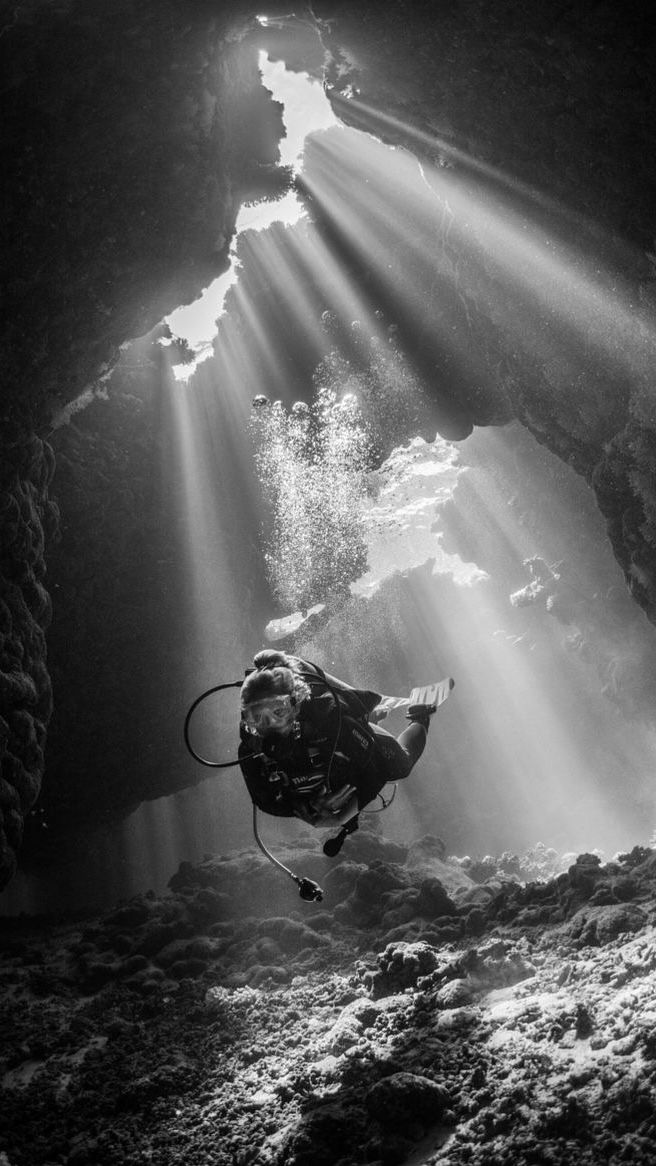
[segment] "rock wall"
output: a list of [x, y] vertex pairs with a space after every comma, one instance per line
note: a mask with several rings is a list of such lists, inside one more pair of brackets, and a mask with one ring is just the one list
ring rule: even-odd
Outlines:
[[[66, 402], [114, 362], [120, 344], [145, 333], [171, 309], [196, 297], [198, 290], [228, 266], [228, 248], [241, 198], [259, 193], [263, 172], [277, 159], [277, 143], [271, 130], [281, 119], [259, 84], [255, 52], [240, 49], [240, 6], [165, 2], [140, 4], [133, 0], [74, 2], [33, 4], [17, 10], [4, 29], [0, 47], [5, 105], [1, 144], [6, 167], [12, 175], [11, 199], [2, 225], [6, 275], [5, 295], [10, 309], [1, 338], [6, 349], [5, 392], [17, 399], [35, 401], [41, 414], [58, 401]], [[25, 367], [33, 373], [26, 386]]]
[[52, 448], [37, 437], [16, 436], [12, 444], [5, 443], [0, 478], [0, 572], [2, 579], [0, 606], [0, 886], [4, 885], [15, 871], [17, 855], [23, 835], [23, 821], [38, 796], [43, 771], [46, 729], [52, 709], [51, 683], [46, 664], [46, 632], [51, 616], [51, 600], [44, 584], [46, 572], [45, 543], [56, 534], [59, 510], [48, 494], [55, 461]]
[[[166, 483], [166, 456], [159, 423], [163, 353], [156, 343], [140, 343], [118, 364], [108, 383], [108, 396], [97, 398], [51, 435], [58, 463], [54, 486], [63, 506], [61, 538], [49, 555], [54, 616], [49, 638], [49, 661], [55, 705], [48, 741], [48, 772], [40, 804], [55, 845], [75, 821], [103, 823], [114, 812], [124, 815], [136, 806], [165, 763], [154, 743], [172, 717], [176, 688], [168, 680], [176, 671], [167, 629], [176, 628], [184, 636], [184, 585], [176, 551], [175, 514], [170, 502], [176, 482]], [[135, 771], [141, 788], [135, 796]], [[176, 637], [179, 668], [181, 641]]]
[[[245, 507], [211, 508], [215, 546], [205, 547], [207, 562], [189, 558], [186, 467], [181, 465], [173, 398], [180, 395], [164, 349], [152, 337], [128, 346], [107, 382], [107, 392], [51, 434], [58, 463], [54, 485], [62, 504], [61, 538], [48, 557], [55, 613], [47, 641], [55, 707], [49, 729], [47, 773], [39, 802], [48, 830], [37, 817], [26, 837], [23, 853], [26, 864], [62, 860], [62, 851], [92, 848], [91, 827], [103, 828], [124, 818], [145, 799], [167, 796], [208, 776], [185, 751], [181, 727], [187, 707], [205, 686], [238, 677], [250, 653], [249, 630], [261, 623], [257, 597], [247, 591], [257, 573], [254, 543], [248, 537]], [[243, 478], [229, 474], [229, 437], [213, 439], [214, 462], [203, 488], [234, 500]], [[199, 647], [195, 595], [197, 571], [211, 592], [201, 617], [203, 648]], [[199, 407], [208, 432], [215, 434], [220, 420], [207, 421], [210, 404], [201, 397]], [[197, 445], [193, 457], [204, 460]]]
[[[266, 194], [288, 178], [275, 167], [282, 128], [280, 110], [260, 84], [255, 49], [242, 43], [250, 6], [126, 0], [36, 3], [3, 8], [0, 62], [4, 108], [0, 145], [6, 182], [2, 216], [3, 296], [0, 512], [2, 516], [0, 576], [2, 653], [0, 703], [1, 808], [0, 887], [14, 871], [25, 816], [39, 793], [51, 701], [45, 638], [51, 604], [44, 585], [47, 544], [54, 532], [56, 511], [47, 491], [55, 460], [46, 441], [57, 413], [111, 370], [125, 341], [148, 332], [165, 314], [191, 299], [228, 266], [228, 251], [240, 202]], [[87, 511], [63, 583], [77, 576], [70, 592], [61, 587], [56, 599], [71, 602], [71, 626], [80, 634], [89, 623], [88, 559], [84, 524], [95, 520]], [[106, 448], [100, 448], [88, 495], [101, 500], [100, 479], [105, 472], [103, 511], [114, 511], [114, 530], [121, 527], [123, 484], [112, 475], [125, 468], [109, 434]], [[76, 708], [83, 676], [76, 667], [75, 637], [68, 644], [66, 693], [59, 689], [62, 702]], [[76, 512], [75, 485], [66, 493], [68, 530]], [[76, 792], [65, 772], [60, 787], [63, 801]], [[87, 670], [94, 663], [86, 644]]]

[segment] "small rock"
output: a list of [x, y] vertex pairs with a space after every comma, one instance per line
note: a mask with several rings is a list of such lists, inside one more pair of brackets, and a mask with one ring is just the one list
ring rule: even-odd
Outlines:
[[474, 998], [471, 986], [466, 979], [454, 979], [449, 981], [440, 988], [435, 997], [435, 1001], [438, 1007], [446, 1010], [466, 1006], [472, 1003]]
[[364, 977], [375, 999], [403, 991], [408, 988], [415, 987], [419, 978], [435, 970], [440, 962], [438, 951], [420, 940], [414, 943], [401, 942], [388, 945], [382, 954], [378, 955], [379, 970]]
[[401, 1126], [405, 1123], [418, 1119], [425, 1123], [438, 1122], [450, 1101], [446, 1088], [428, 1078], [406, 1072], [398, 1072], [377, 1082], [367, 1093], [365, 1101], [368, 1112], [384, 1126]]

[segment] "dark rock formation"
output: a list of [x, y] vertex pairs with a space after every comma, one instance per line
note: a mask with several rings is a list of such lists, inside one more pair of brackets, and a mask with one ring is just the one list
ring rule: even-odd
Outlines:
[[239, 47], [246, 20], [235, 3], [231, 11], [196, 0], [182, 7], [174, 2], [153, 5], [121, 0], [98, 3], [36, 4], [15, 12], [3, 29], [3, 158], [12, 178], [12, 199], [3, 222], [3, 247], [7, 276], [4, 292], [10, 311], [2, 338], [8, 355], [4, 393], [33, 402], [35, 415], [43, 417], [56, 401], [67, 402], [114, 363], [120, 344], [145, 333], [173, 308], [194, 298], [202, 287], [228, 266], [228, 249], [241, 199], [259, 195], [267, 185], [258, 171], [277, 162], [280, 113], [260, 85], [254, 51]]
[[[269, 6], [278, 23], [249, 42], [256, 12], [249, 2], [75, 0], [5, 7], [0, 48], [5, 115], [2, 130], [3, 171], [12, 178], [3, 216], [4, 283], [2, 457], [2, 632], [0, 749], [2, 753], [0, 884], [12, 874], [24, 816], [39, 791], [50, 702], [44, 632], [50, 616], [45, 582], [46, 542], [55, 534], [55, 509], [47, 491], [53, 464], [45, 442], [55, 413], [112, 370], [123, 342], [147, 333], [168, 311], [191, 298], [228, 264], [228, 250], [240, 202], [270, 196], [290, 181], [277, 165], [281, 112], [258, 83], [256, 48], [266, 43], [297, 62], [313, 37], [307, 65], [318, 73], [327, 51], [329, 91], [339, 118], [413, 152], [483, 197], [494, 191], [546, 239], [554, 229], [572, 255], [571, 280], [590, 289], [577, 243], [589, 242], [610, 273], [608, 290], [623, 310], [608, 333], [609, 307], [594, 298], [583, 324], [588, 349], [581, 356], [565, 327], [555, 327], [548, 304], [517, 318], [536, 349], [500, 337], [506, 284], [485, 253], [485, 226], [472, 231], [471, 254], [462, 260], [453, 318], [470, 329], [472, 367], [491, 370], [482, 382], [441, 363], [430, 329], [419, 329], [410, 309], [398, 319], [399, 341], [414, 346], [417, 367], [429, 383], [444, 432], [459, 438], [476, 426], [516, 418], [592, 484], [630, 590], [653, 622], [656, 617], [653, 459], [656, 443], [651, 379], [654, 353], [653, 291], [654, 85], [645, 6], [544, 4], [528, 18], [518, 0], [460, 6], [321, 2], [308, 20], [287, 19], [285, 5]], [[130, 505], [144, 505], [143, 521], [131, 524], [131, 536], [161, 547], [162, 534], [145, 493], [126, 498], [121, 473], [151, 441], [138, 421], [132, 450], [117, 452], [114, 434], [102, 447], [103, 414], [97, 410], [98, 430], [58, 436], [68, 531], [85, 490], [76, 468], [94, 462], [92, 495], [97, 503], [105, 479], [108, 536], [118, 536]], [[58, 580], [72, 624], [77, 620], [86, 644], [72, 644], [72, 664], [63, 658], [64, 624], [58, 634], [58, 701], [72, 709], [81, 684], [89, 685], [91, 637], [118, 618], [108, 586], [94, 615], [83, 531]], [[430, 252], [440, 294], [460, 256], [435, 239]], [[121, 754], [134, 748], [133, 723], [128, 716], [108, 767], [120, 770]], [[353, 272], [358, 267], [334, 224], [318, 222]], [[161, 788], [154, 763], [132, 802]], [[51, 809], [64, 805], [66, 780], [58, 763]], [[84, 775], [82, 764], [68, 795], [79, 807]], [[122, 650], [135, 612], [118, 628], [116, 650]], [[358, 275], [373, 294], [382, 293], [364, 267]], [[143, 409], [123, 400], [117, 408], [143, 419]], [[400, 306], [391, 301], [380, 305], [394, 321]], [[95, 791], [90, 789], [85, 814], [95, 813]], [[91, 528], [96, 517], [93, 505], [83, 520]], [[86, 652], [84, 676], [75, 665]], [[107, 811], [118, 803], [107, 793]]]
[[[42, 442], [55, 414], [113, 367], [123, 342], [144, 333], [228, 266], [228, 250], [240, 202], [270, 194], [288, 180], [275, 166], [282, 129], [280, 110], [260, 84], [255, 50], [240, 43], [248, 21], [236, 3], [231, 12], [203, 3], [150, 5], [120, 0], [113, 3], [38, 4], [6, 11], [0, 45], [4, 115], [1, 142], [5, 180], [12, 179], [3, 215], [3, 414], [0, 418], [2, 543], [2, 687], [0, 885], [12, 874], [22, 831], [22, 819], [39, 793], [50, 701], [44, 631], [50, 619], [50, 600], [44, 588], [46, 540], [55, 533], [55, 511], [47, 490], [55, 466], [51, 448]], [[135, 447], [118, 455], [110, 437], [102, 450], [102, 437], [69, 441], [60, 481], [70, 512], [64, 516], [64, 532], [79, 520], [79, 496], [94, 496], [119, 530], [128, 505], [121, 473], [140, 454], [141, 426], [134, 426]], [[69, 566], [59, 580], [60, 595], [79, 638], [87, 631], [96, 598], [89, 580], [96, 571], [111, 572], [111, 561], [89, 562], [85, 553], [85, 529], [98, 519], [87, 509], [77, 534], [77, 552], [66, 538]], [[69, 641], [70, 659], [60, 662], [69, 691], [58, 690], [61, 702], [73, 704], [81, 681], [75, 644]], [[66, 472], [75, 458], [92, 476], [86, 485]], [[59, 793], [77, 799], [81, 789], [64, 781]], [[94, 613], [110, 628], [114, 616], [105, 609]], [[88, 443], [96, 441], [98, 457], [91, 468]], [[92, 670], [89, 640], [83, 672]], [[142, 521], [156, 526], [152, 506]], [[103, 479], [104, 500], [93, 485]]]
[[[13, 1166], [110, 1166], [212, 1162], [219, 1166], [346, 1166], [413, 1161], [455, 1166], [507, 1161], [592, 1166], [606, 1159], [646, 1166], [653, 1160], [656, 978], [654, 931], [656, 854], [639, 848], [607, 865], [584, 853], [556, 878], [524, 884], [516, 879], [490, 878], [477, 936], [466, 932], [474, 887], [454, 859], [432, 860], [460, 933], [447, 936], [443, 922], [411, 911], [422, 880], [390, 844], [369, 834], [352, 840], [356, 859], [375, 860], [379, 882], [403, 883], [408, 916], [397, 938], [390, 938], [384, 915], [364, 929], [354, 914], [337, 915], [340, 893], [328, 893], [322, 905], [300, 905], [292, 887], [259, 856], [232, 855], [179, 869], [168, 896], [140, 895], [102, 916], [76, 920], [24, 918], [0, 923], [3, 952], [0, 1009], [0, 1153]], [[347, 887], [358, 865], [342, 858], [332, 866], [336, 886]], [[631, 902], [603, 904], [599, 898], [631, 883]], [[426, 863], [436, 840], [425, 839], [422, 848]], [[243, 887], [253, 890], [245, 911]]]
[[54, 466], [53, 448], [36, 436], [17, 432], [12, 442], [6, 441], [3, 449], [0, 479], [0, 640], [0, 884], [4, 885], [14, 872], [23, 832], [23, 821], [38, 796], [43, 771], [46, 729], [52, 710], [51, 682], [46, 666], [45, 632], [51, 619], [51, 600], [45, 585], [45, 544], [57, 534], [58, 510], [48, 494]]

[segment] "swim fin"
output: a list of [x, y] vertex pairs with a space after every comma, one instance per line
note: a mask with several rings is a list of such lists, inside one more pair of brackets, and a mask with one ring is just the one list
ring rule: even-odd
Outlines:
[[437, 708], [444, 702], [455, 685], [455, 681], [451, 678], [447, 678], [434, 684], [413, 688], [411, 692], [409, 701], [410, 707], [417, 705], [427, 706]]
[[407, 708], [415, 706], [427, 706], [434, 712], [448, 697], [455, 684], [453, 679], [448, 677], [440, 681], [427, 685], [413, 688], [409, 697], [403, 697], [383, 696], [376, 709], [383, 711], [387, 713], [398, 708]]

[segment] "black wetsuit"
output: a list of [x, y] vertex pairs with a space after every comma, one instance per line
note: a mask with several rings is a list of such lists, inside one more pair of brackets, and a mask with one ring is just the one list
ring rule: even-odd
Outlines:
[[238, 753], [242, 772], [252, 800], [259, 809], [274, 816], [308, 818], [308, 806], [323, 794], [334, 794], [348, 784], [356, 787], [359, 810], [369, 803], [387, 783], [401, 780], [407, 776], [423, 750], [427, 731], [419, 724], [412, 724], [397, 739], [379, 726], [369, 724], [368, 716], [381, 700], [380, 693], [354, 689], [305, 661], [301, 661], [301, 672], [312, 693], [300, 706], [297, 720], [291, 734], [285, 737], [272, 735], [262, 739], [240, 727], [241, 742]]

